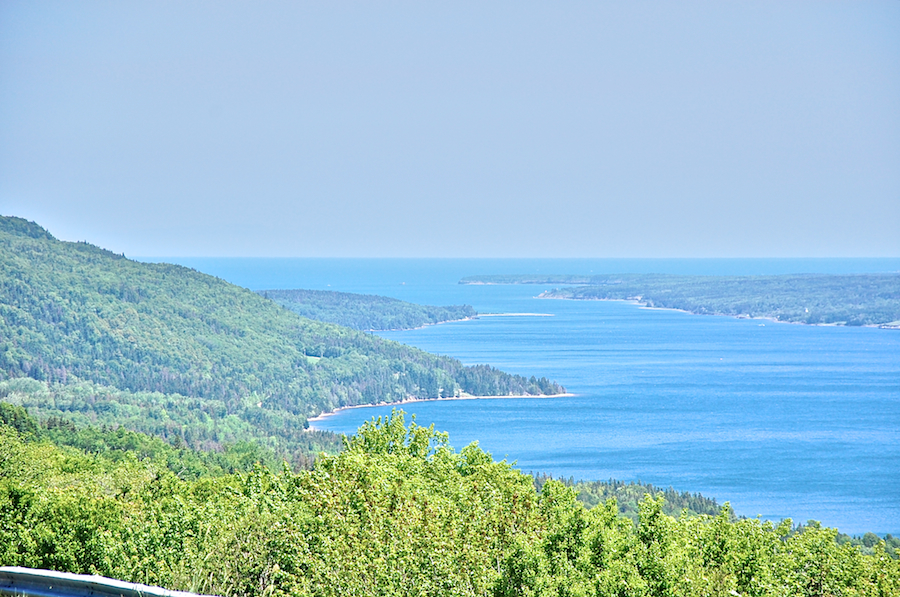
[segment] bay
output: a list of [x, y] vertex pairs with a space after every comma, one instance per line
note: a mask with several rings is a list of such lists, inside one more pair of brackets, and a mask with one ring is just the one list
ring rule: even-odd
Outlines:
[[[688, 260], [190, 259], [169, 259], [253, 289], [312, 288], [379, 294], [425, 304], [471, 304], [481, 313], [542, 313], [550, 316], [489, 317], [379, 335], [471, 363], [487, 363], [510, 372], [557, 379], [574, 397], [419, 402], [402, 405], [420, 423], [448, 432], [456, 449], [476, 440], [497, 458], [506, 458], [522, 470], [585, 479], [638, 480], [728, 500], [739, 514], [804, 522], [812, 518], [851, 534], [866, 532], [900, 534], [900, 489], [896, 481], [900, 467], [900, 332], [868, 328], [816, 327], [645, 309], [627, 302], [535, 300], [545, 286], [467, 286], [456, 283], [467, 275], [515, 273], [664, 273], [728, 275], [807, 272], [840, 273], [900, 270], [900, 260]], [[352, 434], [364, 420], [391, 413], [391, 406], [343, 410], [316, 423], [317, 428]]]

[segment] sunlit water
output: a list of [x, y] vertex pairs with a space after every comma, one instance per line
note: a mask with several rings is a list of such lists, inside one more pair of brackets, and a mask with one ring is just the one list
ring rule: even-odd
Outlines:
[[[551, 377], [576, 396], [538, 399], [494, 399], [410, 403], [402, 407], [421, 423], [448, 432], [456, 449], [476, 440], [497, 458], [507, 458], [523, 470], [577, 478], [639, 480], [728, 500], [739, 514], [772, 518], [815, 519], [846, 532], [900, 533], [900, 332], [867, 328], [816, 327], [643, 309], [625, 302], [540, 300], [532, 298], [548, 286], [463, 286], [456, 282], [465, 275], [497, 273], [559, 273], [646, 272], [720, 274], [818, 272], [897, 271], [899, 260], [305, 260], [172, 259], [250, 288], [316, 288], [387, 295], [425, 304], [471, 304], [480, 312], [549, 314], [553, 317], [490, 317], [379, 335], [471, 363], [487, 363], [513, 373]], [[388, 406], [345, 410], [316, 423], [317, 428], [351, 434], [364, 420], [391, 412]]]

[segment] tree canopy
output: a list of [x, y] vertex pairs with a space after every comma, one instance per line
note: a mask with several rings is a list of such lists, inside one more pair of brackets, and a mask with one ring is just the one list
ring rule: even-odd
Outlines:
[[174, 473], [171, 457], [141, 448], [142, 440], [120, 442], [117, 448], [95, 450], [38, 437], [23, 415], [4, 407], [0, 412], [12, 425], [0, 423], [0, 564], [99, 574], [130, 581], [224, 596], [445, 595], [498, 596], [526, 595], [659, 596], [748, 595], [753, 596], [896, 595], [900, 589], [900, 563], [887, 555], [884, 541], [876, 539], [866, 548], [837, 541], [837, 531], [812, 523], [800, 528], [753, 519], [734, 519], [727, 504], [715, 515], [665, 515], [663, 494], [645, 496], [640, 500], [637, 524], [620, 515], [614, 498], [588, 509], [562, 482], [547, 480], [538, 493], [532, 479], [472, 444], [457, 452], [451, 449], [446, 435], [406, 421], [402, 412], [364, 424], [339, 455], [322, 457], [310, 472], [237, 465], [230, 474], [213, 458], [197, 457], [199, 476]]

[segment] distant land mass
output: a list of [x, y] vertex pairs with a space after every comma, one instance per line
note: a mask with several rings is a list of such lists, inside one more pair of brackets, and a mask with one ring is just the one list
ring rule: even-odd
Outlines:
[[575, 275], [498, 275], [465, 277], [459, 284], [569, 284], [578, 286], [558, 288], [540, 293], [539, 298], [590, 300], [633, 300], [649, 307], [675, 309], [697, 314], [772, 319], [778, 321], [818, 325], [874, 326], [900, 329], [900, 273], [879, 274], [849, 274], [835, 275], [813, 274], [739, 276], [694, 276], [655, 274]]
[[61, 415], [79, 424], [120, 425], [206, 448], [252, 439], [299, 462], [326, 447], [339, 449], [339, 438], [331, 433], [304, 431], [308, 418], [340, 407], [468, 395], [485, 396], [558, 394], [565, 390], [552, 381], [507, 374], [486, 365], [466, 366], [452, 358], [437, 355], [345, 327], [301, 317], [246, 289], [182, 266], [137, 262], [89, 244], [59, 241], [35, 223], [16, 217], [0, 217], [0, 398], [25, 407], [39, 419]]
[[268, 290], [258, 291], [259, 294], [300, 315], [309, 318], [336, 324], [364, 331], [377, 331], [413, 329], [433, 324], [470, 319], [478, 314], [470, 305], [438, 306], [419, 305], [388, 297], [330, 291], [295, 289], [293, 290]]

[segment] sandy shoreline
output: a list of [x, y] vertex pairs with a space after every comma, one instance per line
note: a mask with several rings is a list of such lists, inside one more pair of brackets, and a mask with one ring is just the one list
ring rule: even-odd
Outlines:
[[375, 404], [365, 404], [341, 407], [327, 413], [323, 413], [314, 417], [306, 419], [310, 424], [310, 428], [315, 428], [311, 425], [317, 421], [321, 421], [338, 413], [345, 410], [389, 406], [400, 406], [407, 404], [421, 402], [455, 401], [464, 400], [480, 400], [521, 398], [536, 399], [545, 399], [576, 396], [571, 393], [560, 393], [562, 394], [544, 395], [511, 395], [489, 396], [481, 396], [463, 395], [454, 397], [438, 398], [410, 398], [394, 402], [383, 402]]

